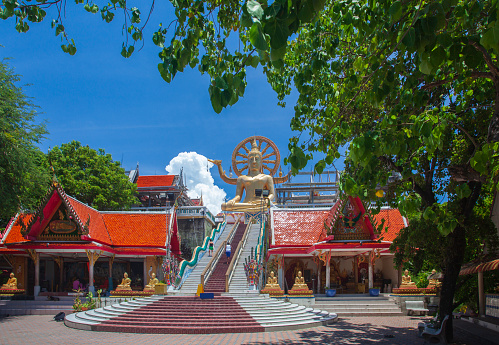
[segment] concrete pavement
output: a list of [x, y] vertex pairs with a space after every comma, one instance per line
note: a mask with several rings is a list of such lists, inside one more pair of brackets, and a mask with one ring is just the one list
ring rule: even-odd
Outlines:
[[[333, 325], [301, 330], [259, 333], [192, 335], [142, 334], [95, 332], [84, 331], [68, 328], [61, 322], [54, 322], [52, 316], [46, 315], [24, 315], [7, 317], [0, 319], [0, 344], [8, 345], [13, 344], [69, 344], [73, 345], [82, 344], [180, 344], [184, 345], [197, 344], [321, 344], [398, 344], [402, 345], [423, 344], [424, 340], [418, 337], [417, 325], [421, 318], [405, 316], [397, 317], [357, 317], [343, 318]], [[482, 344], [474, 334], [464, 331], [456, 327], [456, 344], [463, 345], [473, 345]]]

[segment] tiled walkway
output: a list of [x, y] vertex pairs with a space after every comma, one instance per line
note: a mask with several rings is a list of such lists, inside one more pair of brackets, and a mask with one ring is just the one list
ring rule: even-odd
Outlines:
[[[134, 334], [84, 331], [68, 328], [61, 322], [52, 321], [52, 317], [43, 315], [37, 316], [16, 316], [0, 319], [0, 344], [112, 344], [180, 344], [184, 345], [195, 344], [347, 344], [396, 344], [407, 345], [416, 344], [421, 345], [425, 341], [417, 336], [417, 325], [421, 319], [417, 317], [360, 317], [344, 318], [332, 326], [314, 328], [305, 330], [244, 334], [188, 335]], [[457, 328], [455, 334], [458, 345], [470, 345], [485, 344], [478, 341], [476, 337]]]

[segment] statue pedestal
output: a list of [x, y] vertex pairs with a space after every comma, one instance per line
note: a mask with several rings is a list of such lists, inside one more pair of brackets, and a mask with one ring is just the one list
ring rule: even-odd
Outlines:
[[156, 284], [155, 287], [154, 293], [158, 295], [167, 295], [167, 293], [168, 285], [166, 284], [158, 283], [160, 284]]

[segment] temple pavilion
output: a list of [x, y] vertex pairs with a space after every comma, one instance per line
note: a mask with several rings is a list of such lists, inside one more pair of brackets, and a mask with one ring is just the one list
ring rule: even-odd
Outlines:
[[336, 201], [332, 207], [300, 207], [287, 208], [279, 207], [271, 208], [269, 222], [271, 231], [267, 255], [269, 271], [274, 269], [278, 276], [279, 284], [284, 291], [291, 289], [297, 272], [301, 270], [309, 288], [315, 293], [325, 293], [325, 288], [336, 288], [337, 293], [367, 293], [369, 288], [378, 288], [384, 293], [392, 287], [398, 287], [401, 277], [400, 269], [394, 268], [393, 255], [389, 250], [390, 245], [401, 229], [407, 226], [407, 221], [397, 209], [383, 208], [374, 216], [358, 197], [344, 197]]
[[74, 279], [78, 279], [81, 285], [91, 291], [101, 289], [111, 291], [121, 280], [125, 271], [132, 280], [132, 289], [142, 290], [151, 273], [161, 271], [159, 267], [166, 252], [166, 243], [169, 243], [173, 255], [180, 256], [180, 241], [177, 231], [176, 215], [172, 212], [125, 211], [115, 212], [98, 211], [66, 194], [58, 183], [54, 182], [40, 206], [34, 213], [19, 213], [10, 221], [0, 242], [0, 253], [10, 266], [17, 279], [19, 289], [25, 289], [27, 294], [36, 295], [41, 291], [56, 292], [72, 292]]

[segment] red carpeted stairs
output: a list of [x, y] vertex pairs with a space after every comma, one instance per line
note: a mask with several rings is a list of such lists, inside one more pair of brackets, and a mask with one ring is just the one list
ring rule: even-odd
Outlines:
[[140, 333], [195, 334], [220, 333], [238, 333], [263, 332], [264, 328], [258, 323], [231, 297], [214, 296], [216, 298], [202, 300], [198, 297], [168, 297], [124, 314], [105, 321], [98, 325], [92, 326], [92, 330], [101, 331]]
[[[224, 251], [213, 272], [205, 284], [204, 289], [205, 292], [211, 292], [218, 293], [225, 292], [225, 275], [227, 271], [229, 264], [227, 264], [226, 256]], [[240, 223], [234, 235], [233, 239], [231, 243], [231, 247], [232, 251], [230, 259], [231, 260], [233, 259], [233, 255], [236, 249], [244, 234], [247, 225], [243, 223]]]

